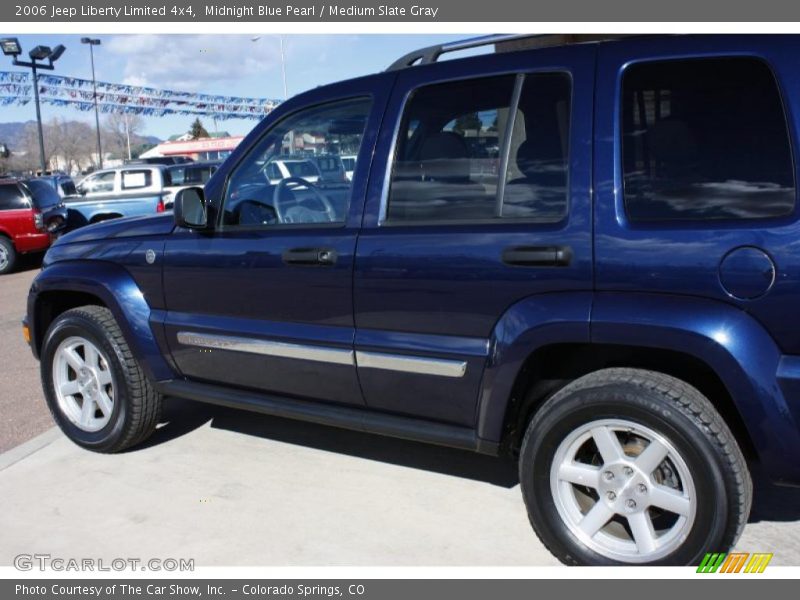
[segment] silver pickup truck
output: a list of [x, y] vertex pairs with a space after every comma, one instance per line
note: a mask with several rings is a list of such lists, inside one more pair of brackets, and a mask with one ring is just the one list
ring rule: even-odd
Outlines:
[[121, 167], [100, 170], [89, 175], [76, 185], [78, 195], [65, 198], [65, 204], [69, 210], [70, 228], [126, 216], [135, 216], [165, 212], [165, 198], [168, 194], [167, 188], [170, 183], [169, 175], [164, 167], [159, 165], [130, 165]]

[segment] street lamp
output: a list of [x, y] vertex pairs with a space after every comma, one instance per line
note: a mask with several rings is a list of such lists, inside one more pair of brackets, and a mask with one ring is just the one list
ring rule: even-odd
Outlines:
[[0, 42], [0, 48], [4, 55], [13, 57], [13, 66], [18, 66], [31, 68], [37, 121], [39, 150], [40, 156], [40, 167], [43, 175], [46, 171], [46, 165], [40, 105], [37, 70], [41, 69], [48, 70], [54, 70], [54, 62], [60, 58], [66, 48], [59, 44], [55, 48], [39, 45], [29, 52], [30, 61], [22, 61], [17, 57], [23, 53], [18, 38], [2, 38]]
[[95, 69], [93, 55], [93, 47], [101, 44], [101, 40], [85, 37], [80, 39], [82, 44], [88, 44], [90, 49], [92, 74], [93, 90], [96, 124], [97, 146], [97, 151], [99, 163], [99, 167], [103, 169], [103, 161], [101, 145], [101, 138], [98, 107], [96, 85]]

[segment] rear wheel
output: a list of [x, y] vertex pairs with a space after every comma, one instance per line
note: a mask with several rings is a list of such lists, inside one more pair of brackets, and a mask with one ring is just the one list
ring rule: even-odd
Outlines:
[[7, 237], [0, 236], [0, 275], [9, 273], [14, 270], [17, 258], [17, 254], [13, 244]]
[[141, 442], [153, 432], [160, 418], [161, 396], [155, 391], [135, 359], [112, 314], [106, 307], [85, 306], [67, 311], [58, 317], [48, 329], [43, 345], [41, 360], [41, 375], [47, 403], [58, 425], [70, 439], [80, 446], [100, 452], [118, 452]]
[[709, 401], [698, 391], [680, 380], [658, 373], [633, 369], [607, 369], [586, 376], [564, 387], [542, 406], [530, 423], [521, 448], [520, 481], [529, 516], [536, 533], [553, 554], [567, 564], [603, 565], [614, 564], [698, 564], [705, 552], [729, 550], [741, 534], [751, 507], [752, 486], [747, 466], [731, 432]]

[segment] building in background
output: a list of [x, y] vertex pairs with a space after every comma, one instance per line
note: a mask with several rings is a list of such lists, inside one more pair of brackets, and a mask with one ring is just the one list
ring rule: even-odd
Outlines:
[[171, 156], [189, 156], [196, 160], [215, 160], [227, 158], [233, 150], [242, 140], [244, 136], [228, 136], [226, 137], [214, 137], [195, 139], [181, 139], [180, 137], [173, 141], [162, 142], [151, 149], [141, 154], [139, 158], [149, 158]]

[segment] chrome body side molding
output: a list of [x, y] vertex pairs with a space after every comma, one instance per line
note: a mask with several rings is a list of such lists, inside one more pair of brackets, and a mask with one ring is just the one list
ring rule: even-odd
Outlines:
[[180, 344], [197, 347], [242, 352], [277, 357], [331, 363], [351, 366], [354, 365], [354, 354], [352, 350], [305, 345], [250, 338], [236, 337], [215, 334], [195, 333], [182, 331], [177, 334], [177, 339]]
[[260, 339], [182, 331], [177, 333], [177, 339], [180, 344], [193, 347], [241, 352], [260, 355], [337, 364], [362, 368], [380, 369], [418, 374], [457, 378], [465, 376], [467, 365], [466, 361], [421, 357], [366, 351], [357, 351]]
[[403, 355], [389, 354], [361, 351], [356, 351], [356, 361], [359, 368], [368, 368], [389, 370], [428, 375], [459, 378], [465, 376], [467, 365], [466, 361], [441, 359], [412, 357]]

